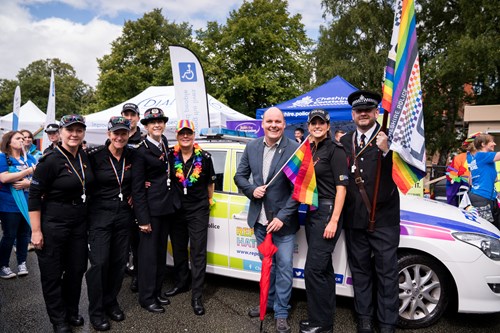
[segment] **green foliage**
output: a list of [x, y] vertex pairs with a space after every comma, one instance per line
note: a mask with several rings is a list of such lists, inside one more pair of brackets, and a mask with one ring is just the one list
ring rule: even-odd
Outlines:
[[[444, 164], [449, 152], [458, 146], [465, 133], [465, 129], [461, 128], [461, 112], [465, 103], [480, 104], [500, 104], [500, 2], [487, 0], [416, 0], [417, 30], [420, 55], [421, 75], [424, 98], [424, 116], [426, 136], [426, 146], [429, 156], [439, 151], [441, 158], [440, 164]], [[381, 91], [381, 80], [385, 66], [391, 34], [394, 14], [391, 7], [395, 1], [371, 0], [323, 0], [322, 4], [325, 9], [324, 17], [333, 16], [330, 26], [321, 28], [316, 56], [318, 65], [317, 70], [318, 81], [323, 81], [337, 74], [341, 75], [356, 86]], [[366, 40], [359, 36], [369, 36]]]
[[1, 110], [6, 113], [11, 112], [15, 87], [19, 84], [21, 91], [21, 105], [25, 104], [29, 99], [43, 111], [45, 111], [48, 101], [51, 71], [54, 70], [56, 93], [56, 119], [65, 114], [78, 113], [83, 111], [84, 106], [94, 103], [93, 92], [92, 88], [76, 77], [76, 73], [71, 65], [54, 58], [55, 59], [38, 60], [33, 62], [26, 67], [20, 70], [17, 75], [17, 80], [12, 81], [8, 80], [2, 80], [0, 86], [0, 100]]
[[323, 1], [326, 12], [338, 17], [327, 27], [321, 26], [319, 40], [315, 55], [317, 64], [316, 73], [318, 82], [323, 83], [337, 75], [341, 76], [358, 88], [381, 91], [383, 79], [383, 72], [387, 60], [390, 38], [392, 31], [392, 20], [394, 15], [389, 2], [369, 1]]
[[138, 94], [151, 85], [173, 85], [169, 51], [169, 45], [181, 45], [190, 48], [194, 45], [191, 39], [191, 27], [186, 23], [177, 24], [171, 23], [163, 17], [161, 9], [155, 9], [152, 11], [144, 14], [144, 16], [136, 21], [126, 21], [124, 25], [122, 35], [113, 42], [111, 54], [103, 56], [98, 62], [100, 73], [98, 81], [97, 92], [100, 108], [103, 109], [120, 103]]
[[208, 91], [220, 100], [229, 104], [232, 108], [254, 117], [256, 109], [278, 103], [294, 97], [308, 88], [312, 71], [310, 53], [311, 41], [306, 35], [300, 15], [291, 16], [287, 10], [288, 2], [281, 0], [255, 0], [253, 1], [244, 1], [240, 8], [231, 12], [225, 26], [214, 22], [208, 22], [206, 29], [197, 31], [197, 35], [200, 42], [201, 58], [204, 64]]

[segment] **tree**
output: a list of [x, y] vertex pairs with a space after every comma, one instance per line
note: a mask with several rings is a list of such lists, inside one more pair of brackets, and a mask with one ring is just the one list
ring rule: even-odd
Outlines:
[[[420, 0], [416, 2], [417, 28], [424, 99], [424, 117], [426, 133], [426, 147], [429, 156], [438, 151], [440, 158], [440, 164], [444, 164], [449, 153], [457, 147], [465, 131], [456, 125], [460, 123], [460, 113], [465, 103], [485, 104], [490, 103], [500, 104], [500, 27], [498, 23], [500, 5], [499, 1], [480, 0], [471, 2], [466, 0]], [[328, 28], [321, 28], [318, 48], [315, 54], [318, 63], [317, 78], [332, 77], [327, 68], [332, 68], [356, 86], [381, 91], [380, 84], [388, 51], [388, 45], [392, 31], [392, 22], [394, 14], [391, 8], [394, 1], [372, 0], [322, 0], [326, 16], [332, 15], [332, 21]], [[470, 85], [473, 89], [471, 95], [466, 88]]]
[[299, 14], [291, 16], [287, 10], [288, 2], [281, 0], [256, 0], [252, 1], [244, 1], [240, 9], [231, 11], [225, 25], [220, 25], [215, 22], [208, 22], [206, 29], [197, 31], [207, 82], [209, 92], [235, 109], [248, 115], [255, 116], [256, 109], [272, 105], [296, 96], [309, 87], [312, 70], [309, 54], [312, 41], [307, 37]]
[[13, 102], [15, 89], [19, 83], [15, 80], [0, 79], [0, 116], [5, 115], [13, 111]]
[[323, 83], [339, 74], [356, 87], [370, 90], [381, 91], [383, 79], [383, 71], [386, 64], [392, 27], [393, 12], [391, 6], [393, 1], [350, 1], [322, 1], [325, 8], [325, 15], [329, 14], [336, 18], [327, 27], [321, 26], [317, 49], [314, 54], [317, 63], [316, 72], [317, 81]]
[[98, 60], [100, 74], [98, 79], [97, 92], [100, 108], [106, 108], [122, 102], [136, 95], [151, 85], [169, 85], [173, 84], [168, 45], [180, 45], [190, 47], [194, 45], [191, 39], [191, 27], [186, 23], [177, 24], [171, 23], [163, 17], [161, 9], [156, 9], [144, 14], [144, 16], [136, 21], [126, 21], [121, 36], [112, 42], [112, 53]]
[[0, 102], [4, 111], [4, 101], [6, 101], [5, 108], [7, 112], [11, 112], [15, 87], [19, 84], [21, 91], [21, 105], [30, 100], [41, 109], [44, 110], [47, 106], [51, 74], [51, 70], [54, 70], [56, 90], [56, 119], [65, 114], [81, 113], [88, 104], [94, 101], [92, 88], [76, 77], [76, 73], [71, 65], [63, 62], [56, 58], [51, 59], [39, 60], [33, 62], [26, 67], [20, 70], [17, 75], [17, 80], [12, 81], [8, 80], [3, 80], [0, 86]]

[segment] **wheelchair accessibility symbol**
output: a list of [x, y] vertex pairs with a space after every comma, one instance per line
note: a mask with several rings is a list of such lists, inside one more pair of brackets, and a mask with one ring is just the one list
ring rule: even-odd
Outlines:
[[189, 62], [185, 62], [187, 63], [180, 62], [179, 65], [179, 72], [181, 80], [181, 82], [196, 82], [197, 80], [196, 68], [195, 63]]

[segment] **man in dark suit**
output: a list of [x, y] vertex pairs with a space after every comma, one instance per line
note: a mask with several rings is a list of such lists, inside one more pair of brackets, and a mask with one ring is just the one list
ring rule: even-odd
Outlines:
[[[168, 305], [171, 301], [161, 296], [161, 287], [165, 276], [166, 264], [166, 254], [168, 230], [175, 209], [180, 207], [180, 200], [174, 189], [170, 185], [170, 169], [168, 159], [168, 142], [163, 133], [168, 119], [160, 108], [151, 108], [146, 111], [141, 122], [145, 127], [148, 133], [137, 149], [132, 171], [132, 192], [134, 211], [139, 224], [140, 236], [138, 254], [139, 304], [147, 310], [154, 313], [160, 313], [165, 311], [162, 305]], [[146, 189], [145, 183], [149, 183]]]
[[[279, 248], [273, 259], [270, 288], [267, 307], [269, 312], [274, 310], [276, 322], [276, 333], [290, 332], [290, 327], [287, 321], [292, 287], [293, 273], [293, 253], [295, 241], [295, 233], [299, 228], [297, 211], [299, 203], [291, 198], [293, 186], [282, 171], [271, 184], [267, 185], [298, 147], [297, 143], [283, 136], [285, 125], [284, 115], [278, 108], [272, 107], [264, 113], [262, 125], [265, 136], [254, 140], [247, 144], [234, 179], [237, 186], [250, 200], [248, 219], [248, 225], [253, 228], [258, 244], [263, 242], [267, 233], [273, 233], [273, 242]], [[259, 317], [259, 306], [249, 310], [249, 317]], [[249, 181], [252, 176], [253, 182]]]
[[[385, 333], [394, 332], [398, 317], [398, 309], [399, 305], [398, 290], [397, 250], [400, 236], [400, 209], [399, 192], [392, 178], [392, 153], [389, 149], [386, 134], [380, 131], [380, 126], [376, 121], [379, 114], [378, 105], [382, 99], [379, 94], [367, 91], [357, 91], [348, 96], [348, 101], [352, 108], [352, 117], [356, 125], [356, 130], [344, 135], [340, 140], [347, 152], [349, 163], [349, 183], [347, 196], [344, 208], [344, 224], [349, 264], [353, 280], [355, 309], [358, 319], [358, 332], [363, 333], [373, 332], [372, 318], [376, 314], [381, 332]], [[377, 157], [382, 150], [380, 184], [377, 200], [374, 232], [367, 230], [376, 177]], [[373, 287], [376, 283], [376, 301], [373, 305]], [[373, 253], [375, 273], [372, 272], [371, 258]]]

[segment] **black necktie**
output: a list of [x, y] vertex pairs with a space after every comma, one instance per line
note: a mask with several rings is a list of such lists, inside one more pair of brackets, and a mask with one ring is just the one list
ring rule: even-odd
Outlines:
[[359, 147], [362, 148], [365, 146], [365, 138], [366, 138], [365, 134], [361, 134], [360, 138], [360, 142]]

